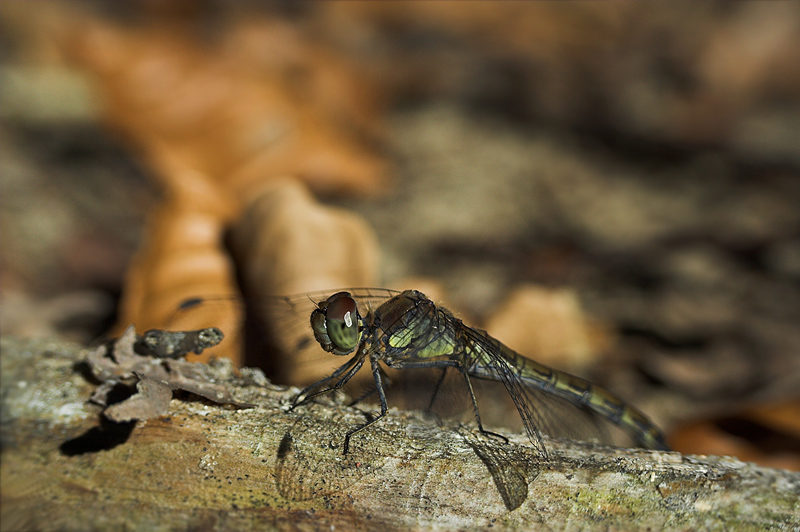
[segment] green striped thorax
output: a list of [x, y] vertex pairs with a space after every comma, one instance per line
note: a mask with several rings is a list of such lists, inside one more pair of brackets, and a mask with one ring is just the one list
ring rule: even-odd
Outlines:
[[336, 355], [346, 355], [350, 353], [358, 346], [361, 334], [361, 317], [358, 312], [357, 305], [350, 293], [342, 291], [333, 295], [319, 305], [311, 314], [311, 325], [315, 337], [323, 349]]

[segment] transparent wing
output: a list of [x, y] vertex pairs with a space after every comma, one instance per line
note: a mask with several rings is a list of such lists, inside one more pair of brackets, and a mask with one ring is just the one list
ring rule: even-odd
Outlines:
[[466, 349], [487, 354], [488, 362], [485, 367], [491, 379], [502, 383], [519, 415], [526, 432], [535, 448], [546, 455], [542, 434], [554, 437], [588, 440], [596, 439], [602, 442], [611, 443], [607, 425], [601, 417], [574, 403], [528, 384], [520, 376], [520, 368], [516, 367], [516, 362], [505, 354], [494, 341], [478, 330], [462, 325], [467, 344]]
[[516, 446], [502, 445], [484, 438], [480, 438], [472, 431], [460, 426], [458, 433], [482, 461], [491, 475], [507, 509], [513, 511], [524, 503], [528, 496], [528, 486], [539, 474], [537, 460], [531, 460], [522, 449]]
[[357, 439], [353, 441], [351, 453], [343, 456], [339, 445], [330, 445], [334, 441], [339, 441], [343, 436], [340, 431], [326, 439], [319, 436], [331, 430], [325, 423], [314, 422], [315, 416], [302, 414], [283, 436], [278, 449], [275, 473], [275, 479], [278, 491], [284, 498], [295, 501], [315, 499], [339, 492], [370, 475], [377, 474], [384, 465], [385, 457], [378, 453], [374, 445], [368, 445]]

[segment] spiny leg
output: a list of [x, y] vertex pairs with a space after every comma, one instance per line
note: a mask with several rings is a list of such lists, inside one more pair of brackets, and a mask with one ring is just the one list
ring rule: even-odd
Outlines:
[[441, 369], [442, 371], [441, 375], [435, 386], [434, 392], [429, 403], [428, 408], [429, 412], [431, 410], [438, 394], [440, 388], [447, 374], [447, 368], [461, 368], [461, 366], [458, 362], [451, 360], [437, 360], [435, 361], [415, 361], [411, 362], [403, 361], [396, 361], [390, 366], [394, 369], [425, 369], [432, 368]]
[[439, 392], [441, 386], [447, 374], [447, 368], [442, 368], [441, 375], [438, 380], [436, 384], [427, 409], [429, 411], [433, 411], [433, 406], [435, 402]]
[[[347, 406], [351, 407], [356, 405], [360, 403], [366, 399], [373, 396], [373, 395], [377, 394], [377, 390], [374, 388], [369, 388], [356, 398], [350, 401]], [[384, 381], [388, 387], [392, 387], [392, 381], [385, 371], [381, 367], [381, 374]]]
[[343, 455], [347, 455], [349, 448], [349, 444], [351, 436], [375, 423], [387, 415], [388, 407], [386, 398], [381, 379], [381, 371], [377, 357], [371, 356], [370, 358], [371, 362], [373, 377], [375, 381], [376, 389], [379, 396], [381, 406], [381, 410], [379, 415], [373, 419], [348, 431], [345, 437], [343, 447]]
[[[473, 389], [471, 381], [467, 372], [467, 367], [459, 361], [450, 359], [451, 360], [441, 360], [426, 362], [407, 362], [395, 361], [392, 367], [399, 369], [439, 368], [445, 370], [450, 367], [458, 369], [464, 375], [472, 404], [474, 413], [478, 426], [480, 432], [485, 435], [495, 437], [501, 439], [508, 444], [508, 440], [505, 436], [483, 429], [476, 398]], [[437, 384], [437, 391], [445, 377], [444, 373]]]
[[[337, 390], [344, 386], [360, 369], [363, 365], [364, 359], [363, 355], [358, 354], [350, 360], [338, 368], [333, 374], [318, 381], [308, 386], [304, 389], [293, 399], [290, 411], [296, 407], [306, 403], [318, 396]], [[319, 386], [324, 385], [334, 380], [338, 380], [334, 385], [314, 392], [307, 395], [310, 391]]]
[[509, 439], [500, 434], [484, 429], [482, 423], [477, 402], [470, 378], [464, 365], [460, 365], [461, 371], [465, 378], [469, 394], [472, 402], [474, 414], [477, 422], [479, 431], [486, 436], [490, 436], [502, 439], [505, 443], [509, 443]]

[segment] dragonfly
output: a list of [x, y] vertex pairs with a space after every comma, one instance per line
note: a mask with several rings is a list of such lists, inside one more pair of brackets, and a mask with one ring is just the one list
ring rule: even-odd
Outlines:
[[328, 376], [304, 388], [291, 402], [291, 410], [340, 389], [352, 379], [368, 361], [381, 411], [364, 423], [349, 429], [344, 438], [343, 455], [348, 453], [351, 437], [387, 417], [388, 409], [382, 365], [395, 369], [433, 369], [454, 370], [461, 375], [480, 434], [508, 439], [484, 428], [473, 381], [492, 381], [502, 385], [515, 406], [531, 444], [542, 457], [548, 456], [543, 435], [590, 433], [603, 439], [602, 421], [618, 427], [645, 449], [669, 450], [661, 432], [647, 416], [612, 393], [582, 378], [545, 366], [517, 353], [483, 330], [468, 326], [447, 309], [435, 303], [417, 290], [396, 291], [384, 289], [347, 289], [319, 301], [310, 296], [315, 306], [310, 315], [310, 324], [316, 341], [325, 353], [351, 357]]

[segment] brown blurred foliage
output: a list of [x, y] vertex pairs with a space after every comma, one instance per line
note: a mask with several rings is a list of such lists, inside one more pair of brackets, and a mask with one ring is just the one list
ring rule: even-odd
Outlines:
[[584, 372], [593, 365], [601, 354], [608, 353], [613, 343], [606, 332], [602, 331], [599, 325], [592, 324], [581, 307], [577, 292], [564, 289], [547, 289], [536, 286], [518, 286], [492, 315], [485, 326], [491, 334], [513, 349], [542, 363], [576, 373]]
[[[458, 56], [425, 55], [400, 48], [385, 75], [394, 80], [393, 89], [434, 95], [467, 93], [485, 88], [504, 92], [508, 107], [533, 117], [580, 128], [594, 121], [596, 127], [619, 134], [681, 145], [724, 146], [743, 151], [748, 157], [798, 160], [798, 144], [791, 134], [792, 124], [800, 118], [791, 104], [800, 93], [800, 7], [788, 1], [778, 5], [674, 2], [653, 4], [634, 2], [482, 2], [466, 1], [372, 2], [344, 1], [325, 3], [320, 16], [335, 21], [331, 26], [350, 28], [351, 32], [333, 31], [343, 41], [364, 38], [364, 27], [400, 34], [417, 32], [454, 37], [470, 44], [474, 56], [509, 67], [513, 73], [508, 82], [470, 71], [471, 65]], [[444, 71], [436, 66], [444, 59], [460, 65]]]
[[165, 191], [165, 199], [150, 215], [144, 244], [132, 261], [126, 274], [126, 284], [119, 308], [119, 318], [116, 334], [121, 334], [128, 324], [134, 324], [140, 332], [156, 328], [168, 328], [172, 330], [193, 330], [214, 326], [221, 328], [226, 334], [226, 341], [220, 346], [208, 350], [194, 360], [205, 361], [214, 356], [226, 356], [236, 361], [241, 361], [239, 330], [243, 317], [240, 304], [234, 299], [220, 305], [214, 317], [179, 313], [180, 305], [187, 299], [203, 294], [221, 294], [235, 296], [237, 293], [234, 264], [223, 248], [222, 237], [228, 221], [232, 215], [231, 201], [227, 201], [220, 191], [201, 174], [175, 170], [170, 188]]
[[752, 407], [725, 418], [705, 420], [677, 427], [671, 436], [671, 444], [681, 452], [694, 454], [735, 456], [742, 460], [755, 462], [763, 466], [781, 468], [800, 471], [800, 401], [765, 404]]
[[212, 49], [205, 48], [178, 28], [150, 27], [127, 29], [95, 19], [78, 22], [65, 38], [68, 51], [77, 65], [93, 74], [103, 93], [106, 120], [138, 147], [163, 183], [175, 178], [176, 168], [162, 165], [162, 153], [169, 153], [175, 164], [203, 175], [226, 188], [228, 196], [241, 204], [264, 179], [294, 174], [317, 190], [372, 194], [382, 190], [386, 170], [383, 161], [360, 143], [353, 129], [362, 125], [378, 130], [376, 92], [363, 87], [367, 81], [358, 77], [343, 60], [328, 56], [302, 38], [294, 28], [278, 21], [243, 24]]
[[[333, 55], [308, 39], [284, 21], [261, 19], [240, 24], [211, 50], [200, 45], [187, 33], [156, 25], [127, 29], [96, 19], [78, 20], [64, 38], [72, 60], [95, 76], [105, 100], [105, 120], [139, 149], [165, 191], [166, 199], [150, 221], [145, 244], [129, 271], [117, 331], [131, 322], [142, 330], [158, 327], [202, 328], [209, 319], [230, 333], [227, 342], [202, 354], [202, 358], [224, 355], [242, 363], [237, 328], [243, 319], [234, 302], [220, 307], [219, 316], [197, 322], [190, 312], [175, 314], [181, 302], [201, 294], [236, 295], [235, 271], [223, 244], [224, 233], [269, 181], [281, 176], [296, 176], [317, 191], [375, 194], [385, 186], [385, 163], [358, 139], [379, 130], [379, 96], [342, 56]], [[292, 211], [284, 209], [271, 233], [290, 230], [296, 222], [312, 220], [319, 209], [310, 198]], [[291, 236], [278, 241], [281, 256], [292, 251]], [[311, 254], [290, 259], [319, 269]], [[330, 232], [337, 222], [331, 220], [325, 230]], [[273, 246], [253, 243], [254, 249]], [[350, 238], [350, 232], [333, 234]], [[286, 270], [275, 274], [286, 279]], [[335, 240], [324, 239], [335, 248]]]
[[[145, 2], [107, 9], [99, 3], [27, 5], [3, 2], [3, 30], [13, 30], [18, 48], [13, 53], [39, 67], [35, 76], [23, 68], [3, 76], [6, 120], [91, 120], [99, 113], [142, 163], [163, 197], [159, 202], [101, 188], [100, 199], [76, 201], [80, 208], [59, 210], [57, 201], [81, 183], [50, 191], [14, 158], [30, 137], [11, 137], [4, 130], [4, 298], [20, 309], [28, 330], [57, 330], [32, 321], [63, 311], [60, 303], [8, 299], [8, 290], [36, 278], [111, 282], [121, 276], [127, 257], [109, 228], [133, 223], [119, 213], [125, 202], [150, 204], [142, 245], [125, 275], [117, 333], [133, 321], [141, 332], [148, 328], [196, 329], [216, 325], [226, 331], [226, 342], [202, 355], [263, 364], [261, 352], [243, 357], [241, 283], [251, 297], [376, 284], [383, 273], [389, 285], [421, 290], [529, 356], [600, 380], [667, 424], [684, 424], [671, 441], [679, 451], [729, 453], [781, 467], [797, 467], [796, 406], [782, 400], [797, 393], [798, 212], [795, 179], [800, 162], [800, 3], [327, 2], [281, 5]], [[346, 210], [328, 207], [312, 195], [375, 198], [392, 189], [392, 201], [361, 206], [388, 251], [381, 260], [371, 225]], [[106, 228], [72, 234], [53, 253], [54, 227], [72, 227], [81, 214], [103, 203], [112, 214]], [[508, 267], [460, 274], [455, 256], [478, 263], [495, 253]], [[211, 311], [181, 313], [180, 303], [199, 296], [222, 296]], [[589, 149], [566, 147], [557, 138], [564, 131], [590, 137]], [[57, 97], [39, 100], [28, 93], [38, 75]], [[550, 129], [544, 141], [507, 125]], [[422, 112], [397, 110], [399, 104], [426, 102]], [[94, 83], [91, 91], [75, 78], [75, 67]], [[385, 131], [384, 112], [394, 110], [391, 136]], [[309, 380], [289, 364], [288, 380]], [[70, 107], [70, 96], [92, 103]], [[30, 186], [44, 201], [28, 201]], [[415, 275], [411, 285], [391, 277]]]
[[[328, 290], [332, 287], [365, 287], [377, 285], [379, 255], [377, 239], [371, 227], [357, 215], [345, 210], [325, 206], [316, 201], [306, 188], [295, 180], [287, 179], [270, 182], [258, 193], [231, 232], [231, 250], [241, 268], [240, 274], [245, 293], [257, 304], [255, 310], [261, 323], [272, 324], [273, 344], [284, 357], [280, 362], [264, 360], [265, 353], [260, 349], [244, 361], [249, 365], [273, 367], [273, 375], [280, 375], [282, 382], [313, 382], [327, 375], [331, 365], [330, 357], [321, 357], [302, 367], [295, 347], [299, 338], [308, 334], [306, 328], [283, 322], [283, 318], [271, 305], [257, 305], [273, 296]], [[310, 315], [296, 316], [296, 319], [305, 326]]]

